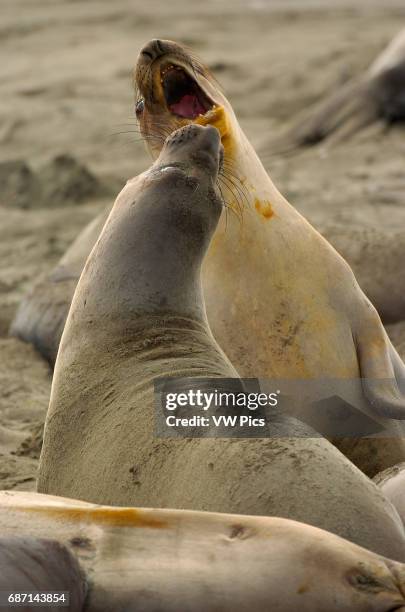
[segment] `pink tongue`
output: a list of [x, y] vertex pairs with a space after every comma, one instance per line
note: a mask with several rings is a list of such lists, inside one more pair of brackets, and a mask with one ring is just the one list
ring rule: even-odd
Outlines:
[[170, 106], [170, 110], [174, 113], [182, 117], [195, 119], [199, 114], [204, 114], [205, 110], [195, 95], [187, 94], [178, 102]]

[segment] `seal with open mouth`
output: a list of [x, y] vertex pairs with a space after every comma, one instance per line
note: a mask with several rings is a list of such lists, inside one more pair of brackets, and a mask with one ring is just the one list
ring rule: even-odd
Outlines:
[[[135, 80], [139, 94], [136, 110], [145, 139], [152, 153], [157, 156], [167, 135], [177, 128], [190, 123], [212, 124], [220, 131], [225, 153], [223, 169], [220, 173], [221, 189], [227, 205], [204, 263], [203, 285], [209, 320], [215, 336], [242, 376], [311, 379], [337, 378], [364, 379], [363, 388], [358, 381], [359, 397], [365, 412], [386, 426], [390, 418], [404, 418], [405, 406], [396, 379], [405, 379], [404, 366], [387, 337], [376, 311], [360, 290], [349, 267], [337, 253], [277, 191], [239, 125], [230, 105], [206, 69], [178, 44], [168, 41], [150, 41], [140, 54], [135, 73]], [[57, 287], [57, 299], [38, 290], [41, 310], [32, 302], [24, 300], [13, 332], [35, 342], [46, 355], [51, 346], [53, 359], [59, 340], [46, 335], [50, 322], [58, 335], [61, 331], [74, 287], [69, 272], [73, 266], [76, 275], [75, 253], [89, 253], [105, 222], [107, 211], [80, 237], [55, 275], [62, 278]], [[394, 438], [384, 441], [358, 440], [339, 441], [338, 446], [370, 476], [405, 459], [402, 428], [397, 425]], [[367, 383], [371, 378], [384, 381], [377, 387]]]
[[370, 476], [405, 459], [404, 427], [390, 419], [405, 419], [405, 399], [399, 385], [405, 378], [405, 367], [387, 336], [377, 312], [361, 290], [349, 266], [333, 248], [285, 199], [277, 190], [240, 127], [231, 106], [205, 68], [182, 47], [172, 41], [152, 40], [141, 51], [135, 71], [135, 78], [138, 94], [136, 112], [149, 149], [155, 156], [159, 152], [163, 136], [177, 127], [191, 122], [216, 126], [220, 132], [225, 156], [222, 187], [229, 209], [223, 214], [204, 263], [203, 284], [208, 316], [214, 335], [242, 376], [247, 377], [311, 379], [357, 379], [360, 410], [388, 428], [387, 437], [376, 440], [355, 438], [335, 441], [339, 448]]

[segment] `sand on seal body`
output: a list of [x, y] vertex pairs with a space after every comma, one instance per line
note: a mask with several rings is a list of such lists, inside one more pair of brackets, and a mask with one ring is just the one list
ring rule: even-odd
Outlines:
[[119, 197], [81, 276], [72, 304], [57, 358], [39, 470], [38, 491], [112, 505], [131, 505], [283, 516], [321, 527], [386, 556], [405, 561], [405, 533], [399, 517], [375, 485], [326, 440], [292, 418], [271, 424], [277, 436], [267, 439], [161, 439], [155, 437], [153, 383], [156, 378], [186, 376], [232, 378], [238, 374], [212, 336], [205, 314], [200, 275], [202, 260], [221, 213], [222, 204], [214, 187], [221, 155], [219, 132], [214, 127], [189, 126], [182, 128], [168, 138], [159, 158], [148, 172], [127, 184]]
[[135, 71], [135, 79], [138, 92], [137, 114], [149, 148], [155, 156], [160, 150], [159, 133], [164, 125], [168, 131], [190, 121], [214, 125], [220, 130], [225, 153], [222, 189], [229, 206], [234, 208], [235, 214], [222, 215], [203, 266], [203, 285], [209, 322], [216, 338], [240, 374], [244, 377], [353, 380], [357, 386], [357, 408], [387, 428], [380, 439], [354, 438], [334, 440], [338, 447], [369, 476], [405, 459], [404, 426], [397, 420], [405, 418], [405, 398], [399, 386], [405, 378], [405, 367], [387, 336], [377, 312], [358, 285], [350, 267], [334, 249], [278, 192], [239, 125], [231, 106], [205, 68], [193, 59], [182, 46], [170, 41], [152, 40], [141, 51]]
[[[364, 413], [380, 423], [388, 431], [377, 440], [356, 438], [335, 440], [339, 448], [366, 473], [371, 476], [405, 459], [404, 426], [391, 419], [404, 419], [405, 401], [397, 382], [405, 379], [404, 365], [387, 337], [377, 312], [361, 291], [347, 263], [278, 192], [242, 131], [230, 105], [204, 67], [193, 59], [180, 45], [169, 41], [151, 41], [141, 52], [136, 71], [136, 81], [139, 92], [137, 113], [149, 147], [156, 158], [162, 146], [162, 130], [170, 132], [187, 123], [214, 124], [220, 131], [225, 153], [225, 161], [221, 179], [221, 189], [229, 207], [223, 214], [205, 260], [202, 280], [209, 321], [216, 338], [243, 377], [311, 379], [352, 379], [357, 387], [357, 404]], [[72, 282], [59, 285], [57, 306], [51, 298], [46, 311], [52, 320], [65, 316], [71, 299]], [[70, 255], [73, 262], [75, 249], [89, 252], [104, 224], [105, 216], [101, 215], [85, 235], [81, 236]], [[28, 306], [26, 320], [37, 316]], [[69, 261], [65, 260], [63, 272], [68, 275]]]

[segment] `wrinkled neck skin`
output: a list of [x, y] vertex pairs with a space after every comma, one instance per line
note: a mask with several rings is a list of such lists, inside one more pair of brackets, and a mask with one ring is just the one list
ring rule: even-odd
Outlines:
[[[94, 330], [99, 335], [101, 344], [104, 332], [111, 337], [111, 330], [116, 324], [117, 334], [125, 335], [131, 328], [136, 334], [138, 326], [142, 329], [147, 318], [151, 325], [164, 326], [170, 318], [196, 321], [200, 325], [206, 326], [206, 315], [202, 295], [200, 275], [201, 264], [220, 212], [219, 207], [216, 219], [212, 211], [205, 218], [194, 202], [193, 195], [198, 184], [199, 202], [202, 197], [201, 192], [208, 187], [186, 176], [154, 178], [153, 169], [129, 181], [119, 195], [100, 236], [88, 259], [80, 279], [72, 304], [62, 342], [65, 346], [75, 338], [80, 342], [80, 338]], [[210, 203], [213, 197], [211, 192], [206, 197]]]
[[[48, 420], [65, 411], [68, 404], [75, 411], [85, 408], [91, 414], [100, 407], [99, 397], [110, 397], [112, 393], [129, 393], [132, 401], [138, 400], [144, 407], [152, 402], [151, 385], [155, 377], [184, 376], [233, 377], [236, 372], [214, 340], [207, 322], [200, 280], [201, 263], [220, 214], [221, 206], [209, 182], [196, 182], [195, 177], [169, 171], [158, 179], [149, 171], [127, 183], [117, 199], [99, 238], [88, 259], [78, 284], [68, 316], [55, 366]], [[128, 383], [123, 391], [122, 380]]]

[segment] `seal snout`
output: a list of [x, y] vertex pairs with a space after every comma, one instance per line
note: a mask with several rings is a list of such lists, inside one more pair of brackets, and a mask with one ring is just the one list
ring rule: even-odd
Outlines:
[[139, 55], [146, 57], [152, 61], [156, 60], [158, 58], [163, 55], [167, 52], [167, 46], [163, 40], [157, 39], [151, 39], [141, 50]]
[[190, 124], [175, 131], [166, 141], [166, 146], [170, 151], [177, 152], [189, 162], [212, 172], [217, 173], [223, 161], [223, 148], [219, 131], [214, 126], [202, 126], [194, 124]]

